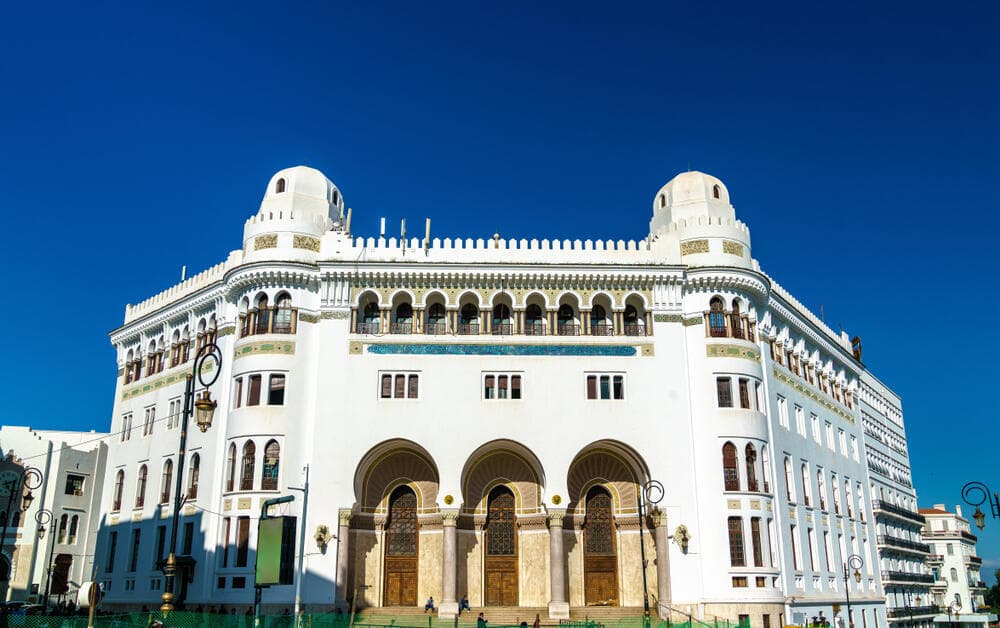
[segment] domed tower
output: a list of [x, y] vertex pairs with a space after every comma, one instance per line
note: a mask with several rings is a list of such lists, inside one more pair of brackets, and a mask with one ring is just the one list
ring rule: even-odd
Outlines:
[[650, 223], [650, 241], [662, 238], [677, 239], [682, 262], [691, 266], [723, 265], [752, 268], [749, 230], [746, 225], [736, 219], [735, 211], [729, 200], [729, 193], [722, 181], [710, 175], [696, 171], [680, 173], [659, 190], [653, 201], [653, 216]]
[[328, 231], [343, 229], [344, 202], [341, 192], [321, 171], [305, 166], [298, 166], [282, 170], [271, 177], [257, 214], [246, 222], [244, 232], [245, 261], [276, 259], [313, 262], [319, 254], [322, 235]]

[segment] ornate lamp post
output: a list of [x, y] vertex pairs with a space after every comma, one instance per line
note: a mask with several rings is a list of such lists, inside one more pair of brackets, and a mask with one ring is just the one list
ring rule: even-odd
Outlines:
[[[211, 426], [216, 404], [207, 389], [217, 380], [221, 371], [222, 361], [221, 351], [215, 343], [210, 342], [201, 348], [196, 355], [191, 372], [187, 377], [181, 421], [177, 468], [172, 514], [169, 553], [163, 569], [165, 579], [160, 610], [166, 614], [174, 609], [174, 585], [177, 568], [176, 547], [178, 523], [182, 502], [183, 470], [189, 417], [194, 413], [196, 425], [203, 433]], [[214, 365], [210, 372], [205, 370], [206, 360], [211, 359]], [[196, 399], [196, 389], [198, 384], [206, 390]]]
[[[40, 509], [35, 515], [35, 519], [38, 524], [37, 531], [37, 537], [40, 541], [44, 538], [46, 531], [45, 526], [53, 521], [54, 515], [51, 510], [45, 509]], [[50, 548], [46, 570], [46, 584], [44, 589], [43, 606], [47, 608], [50, 595], [52, 571], [53, 571], [52, 558], [57, 538], [53, 538]], [[53, 533], [55, 531], [55, 524], [52, 524]]]
[[[6, 544], [6, 539], [9, 523], [12, 517], [11, 513], [15, 502], [15, 498], [19, 498], [21, 511], [26, 513], [34, 499], [32, 491], [39, 488], [43, 481], [43, 474], [39, 469], [32, 467], [21, 467], [20, 471], [8, 470], [0, 472], [0, 497], [7, 496], [7, 501], [3, 511], [3, 525], [0, 534], [0, 549]], [[0, 608], [0, 627], [7, 628], [7, 609], [4, 603]], [[7, 564], [5, 573], [0, 573], [4, 580], [8, 580], [11, 565]]]
[[643, 529], [645, 526], [645, 506], [648, 504], [656, 504], [660, 502], [664, 495], [665, 491], [662, 483], [656, 480], [650, 480], [643, 486], [638, 505], [639, 509], [640, 535], [639, 533], [641, 558], [642, 566], [642, 577], [644, 608], [644, 625], [648, 628], [650, 620], [650, 613], [649, 598], [646, 573], [648, 562], [646, 558], [645, 550]]
[[975, 511], [973, 514], [973, 519], [978, 529], [983, 530], [985, 526], [985, 515], [980, 508], [980, 505], [989, 501], [992, 517], [996, 519], [1000, 518], [1000, 497], [997, 492], [991, 492], [989, 488], [984, 483], [977, 481], [973, 481], [965, 484], [962, 489], [962, 497], [965, 503], [971, 506], [975, 506]]
[[853, 572], [853, 576], [856, 582], [860, 584], [862, 577], [859, 569], [865, 565], [862, 557], [855, 554], [847, 556], [847, 560], [843, 565], [843, 576], [845, 587], [846, 601], [849, 627], [854, 628], [854, 625], [849, 592], [849, 567]]

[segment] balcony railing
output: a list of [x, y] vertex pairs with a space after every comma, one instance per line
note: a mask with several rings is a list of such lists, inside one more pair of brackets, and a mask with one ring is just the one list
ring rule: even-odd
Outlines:
[[940, 608], [936, 605], [923, 605], [921, 606], [902, 607], [887, 609], [887, 613], [889, 617], [896, 618], [923, 615], [935, 615], [940, 613]]
[[930, 584], [934, 582], [934, 576], [929, 574], [921, 574], [893, 571], [881, 571], [881, 577], [883, 582], [898, 582], [921, 583]]
[[509, 323], [500, 323], [494, 322], [491, 327], [491, 331], [492, 335], [513, 335], [513, 324]]
[[525, 335], [534, 336], [542, 336], [546, 335], [546, 326], [544, 320], [527, 320], [525, 325], [524, 332]]
[[425, 334], [432, 335], [442, 335], [447, 333], [447, 323], [443, 321], [436, 321], [434, 322], [428, 322], [425, 327]]
[[965, 562], [969, 564], [982, 565], [982, 557], [967, 555], [969, 556], [965, 556]]
[[943, 563], [944, 556], [940, 554], [929, 554], [926, 559], [928, 563]]
[[873, 500], [872, 504], [873, 510], [888, 512], [907, 519], [923, 524], [926, 522], [925, 517], [916, 512], [903, 508], [882, 500]]
[[580, 324], [573, 322], [559, 322], [557, 325], [557, 334], [561, 336], [580, 336]]
[[297, 308], [275, 307], [253, 309], [239, 315], [238, 328], [241, 337], [262, 334], [295, 334], [297, 319]]
[[357, 325], [357, 334], [378, 334], [380, 326], [378, 322], [358, 322]]
[[969, 585], [971, 588], [982, 589], [986, 589], [987, 587], [985, 581], [970, 581]]
[[878, 535], [877, 540], [878, 544], [911, 550], [923, 553], [930, 553], [930, 546], [927, 544], [921, 543], [886, 535]]
[[647, 334], [645, 325], [634, 323], [625, 323], [625, 336], [646, 336]]
[[413, 326], [412, 321], [398, 321], [391, 324], [390, 329], [391, 334], [411, 334], [413, 331]]
[[458, 335], [479, 335], [479, 326], [478, 322], [460, 322], [458, 326]]
[[591, 325], [591, 335], [596, 336], [610, 336], [614, 335], [614, 330], [613, 325], [606, 323], [595, 323]]

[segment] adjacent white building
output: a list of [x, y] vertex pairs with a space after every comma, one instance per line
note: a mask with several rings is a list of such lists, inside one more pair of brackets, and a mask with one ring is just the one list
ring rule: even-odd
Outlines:
[[942, 614], [949, 608], [952, 616], [939, 615], [938, 622], [956, 622], [971, 625], [982, 625], [988, 623], [989, 615], [985, 605], [984, 596], [987, 588], [981, 576], [982, 559], [976, 555], [977, 536], [971, 532], [968, 520], [963, 517], [961, 506], [956, 505], [954, 512], [949, 512], [943, 504], [934, 504], [932, 508], [919, 510], [927, 520], [922, 532], [924, 541], [930, 545], [931, 555], [929, 559], [933, 574], [932, 592], [935, 604], [939, 606]]
[[[76, 601], [76, 593], [84, 582], [92, 581], [93, 565], [108, 448], [105, 433], [43, 430], [3, 425], [0, 429], [0, 450], [12, 474], [30, 466], [41, 472], [44, 480], [40, 487], [32, 491], [33, 501], [25, 512], [15, 503], [8, 517], [7, 535], [1, 544], [4, 562], [11, 565], [10, 579], [3, 599], [41, 602], [47, 590], [51, 592], [50, 603], [62, 599]], [[7, 506], [6, 494], [0, 498], [0, 511]], [[45, 531], [39, 539], [39, 524], [44, 524]]]
[[[424, 237], [357, 237], [339, 188], [314, 168], [294, 167], [273, 175], [258, 211], [244, 225], [243, 247], [212, 268], [126, 310], [124, 324], [111, 334], [119, 365], [97, 569], [111, 605], [156, 604], [163, 590], [160, 562], [167, 552], [174, 474], [183, 474], [185, 498], [177, 543], [185, 568], [181, 594], [189, 604], [250, 604], [252, 597], [256, 519], [263, 499], [295, 493], [287, 514], [300, 513], [304, 467], [311, 475], [302, 596], [305, 606], [417, 606], [433, 595], [443, 615], [453, 615], [463, 594], [475, 608], [520, 608], [558, 618], [608, 605], [642, 608], [646, 598], [655, 614], [748, 620], [763, 628], [845, 616], [848, 593], [856, 627], [887, 626], [868, 446], [862, 426], [862, 380], [868, 376], [848, 336], [833, 331], [772, 279], [751, 255], [750, 230], [737, 217], [724, 183], [700, 171], [680, 174], [653, 195], [650, 232], [640, 241], [467, 239]], [[215, 341], [225, 357], [211, 395], [220, 402], [212, 428], [190, 431], [184, 469], [175, 468], [184, 380], [200, 347]], [[294, 590], [289, 586], [265, 589], [264, 605], [289, 606]], [[662, 482], [662, 500], [643, 504], [643, 486]], [[853, 554], [862, 560], [845, 579], [844, 566]]]

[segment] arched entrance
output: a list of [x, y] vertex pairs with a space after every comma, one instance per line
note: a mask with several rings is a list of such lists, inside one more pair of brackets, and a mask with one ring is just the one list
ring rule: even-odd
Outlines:
[[489, 493], [485, 533], [486, 554], [485, 559], [485, 594], [487, 606], [517, 606], [519, 602], [518, 591], [518, 569], [517, 536], [515, 520], [515, 498], [510, 489], [505, 486], [498, 486]]
[[394, 490], [389, 499], [388, 516], [385, 527], [385, 587], [384, 602], [385, 606], [417, 606], [418, 560], [418, 541], [417, 496], [409, 486], [400, 486]]
[[588, 491], [585, 504], [585, 517], [583, 526], [584, 540], [584, 582], [585, 604], [590, 605], [618, 605], [617, 566], [617, 550], [613, 522], [613, 505], [610, 493], [603, 487], [595, 486]]

